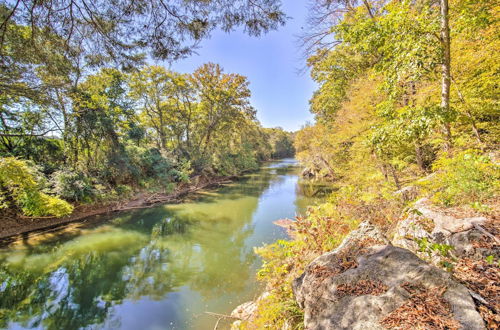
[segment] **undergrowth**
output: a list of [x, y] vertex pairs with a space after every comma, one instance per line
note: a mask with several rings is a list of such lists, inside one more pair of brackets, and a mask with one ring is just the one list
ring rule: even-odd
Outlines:
[[291, 329], [303, 329], [303, 312], [296, 303], [292, 288], [293, 280], [301, 275], [305, 268], [312, 260], [320, 255], [337, 247], [349, 232], [353, 230], [364, 220], [369, 220], [373, 223], [386, 227], [392, 223], [395, 215], [399, 213], [403, 205], [399, 199], [386, 196], [373, 194], [369, 198], [360, 196], [363, 192], [351, 186], [345, 186], [334, 193], [327, 202], [317, 206], [310, 207], [304, 217], [297, 217], [293, 223], [290, 233], [292, 240], [280, 240], [272, 244], [254, 249], [263, 260], [263, 265], [257, 275], [259, 281], [265, 283], [268, 294], [258, 301], [258, 310], [257, 315], [251, 324], [243, 323], [240, 327], [251, 329], [260, 329], [265, 328], [276, 329], [284, 327]]
[[[325, 203], [309, 208], [305, 216], [296, 218], [289, 231], [292, 240], [280, 240], [272, 244], [254, 249], [263, 260], [263, 265], [257, 275], [259, 281], [265, 283], [267, 294], [259, 299], [257, 314], [250, 323], [242, 323], [240, 328], [249, 329], [278, 328], [299, 329], [303, 328], [303, 312], [296, 303], [292, 288], [293, 280], [301, 275], [309, 263], [318, 256], [337, 247], [349, 232], [356, 228], [360, 222], [367, 220], [387, 232], [394, 226], [405, 208], [411, 205], [415, 199], [409, 201], [399, 194], [395, 194], [395, 188], [382, 181], [371, 181], [371, 185], [360, 183], [356, 185], [352, 177], [337, 181], [339, 189], [334, 192]], [[433, 168], [435, 172], [419, 182], [414, 177], [406, 179], [407, 185], [417, 181], [421, 189], [415, 198], [428, 197], [436, 204], [447, 206], [481, 203], [494, 196], [498, 190], [499, 167], [486, 156], [472, 150], [467, 150], [452, 156], [447, 155], [437, 160]], [[446, 255], [450, 246], [429, 246]]]
[[444, 156], [436, 161], [433, 166], [434, 174], [421, 181], [421, 185], [427, 193], [432, 194], [432, 201], [437, 204], [445, 206], [465, 205], [469, 205], [473, 206], [479, 204], [492, 197], [499, 190], [500, 174], [500, 166], [492, 162], [489, 157], [474, 150], [465, 150], [452, 157]]

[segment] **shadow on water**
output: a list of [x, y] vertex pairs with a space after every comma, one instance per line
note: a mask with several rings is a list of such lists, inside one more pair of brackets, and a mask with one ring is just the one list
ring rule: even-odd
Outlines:
[[213, 329], [214, 320], [203, 312], [228, 313], [237, 304], [254, 297], [259, 288], [254, 277], [260, 262], [253, 252], [253, 247], [285, 237], [283, 231], [271, 223], [276, 219], [293, 216], [312, 200], [304, 195], [305, 188], [298, 184], [297, 169], [293, 160], [284, 160], [267, 164], [259, 171], [221, 188], [191, 196], [182, 203], [126, 213], [114, 217], [89, 219], [84, 225], [70, 225], [56, 232], [34, 237], [23, 237], [22, 241], [0, 251], [0, 328], [21, 329], [30, 328], [45, 329], [116, 328], [127, 329]]

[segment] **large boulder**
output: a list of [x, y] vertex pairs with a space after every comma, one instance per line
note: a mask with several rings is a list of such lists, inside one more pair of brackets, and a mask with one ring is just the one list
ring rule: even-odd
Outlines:
[[405, 322], [411, 321], [412, 327], [419, 324], [426, 328], [434, 322], [451, 328], [474, 329], [484, 329], [483, 320], [477, 311], [467, 288], [453, 280], [449, 274], [423, 261], [409, 250], [389, 245], [386, 238], [374, 227], [367, 223], [363, 223], [358, 230], [351, 233], [338, 248], [319, 257], [309, 264], [304, 273], [294, 281], [293, 287], [297, 302], [304, 310], [304, 323], [306, 329], [370, 329], [409, 328]]

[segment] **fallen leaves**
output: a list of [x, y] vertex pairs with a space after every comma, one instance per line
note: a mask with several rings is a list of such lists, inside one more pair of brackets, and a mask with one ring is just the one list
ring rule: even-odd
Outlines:
[[341, 284], [337, 286], [336, 295], [340, 298], [346, 296], [350, 296], [373, 295], [378, 296], [384, 293], [388, 290], [388, 287], [379, 281], [361, 280], [353, 284]]
[[500, 271], [500, 267], [495, 264], [489, 264], [484, 260], [475, 260], [464, 258], [458, 262], [454, 269], [454, 276], [470, 289], [478, 294], [487, 301], [487, 305], [480, 305], [478, 309], [481, 315], [487, 324], [488, 329], [500, 329]]
[[443, 295], [446, 291], [446, 287], [440, 287], [429, 289], [417, 284], [406, 283], [401, 286], [410, 293], [410, 297], [408, 301], [385, 317], [380, 323], [389, 329], [393, 328], [414, 329], [443, 330], [447, 329], [452, 330], [459, 329], [460, 325], [457, 321], [453, 319], [450, 304], [443, 299]]

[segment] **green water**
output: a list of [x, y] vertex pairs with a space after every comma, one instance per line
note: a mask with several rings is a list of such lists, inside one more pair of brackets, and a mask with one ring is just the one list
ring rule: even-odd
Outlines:
[[[282, 229], [273, 225], [273, 221], [300, 213], [317, 198], [319, 189], [299, 183], [296, 161], [290, 159], [268, 164], [259, 171], [221, 188], [201, 193], [180, 204], [160, 206], [156, 208], [131, 212], [108, 218], [93, 218], [82, 224], [68, 226], [49, 233], [35, 234], [0, 250], [0, 328], [19, 329], [213, 329], [217, 319], [204, 312], [228, 314], [237, 305], [255, 297], [260, 289], [254, 277], [261, 261], [253, 254], [253, 247], [287, 237]], [[304, 194], [316, 196], [307, 198]]]

